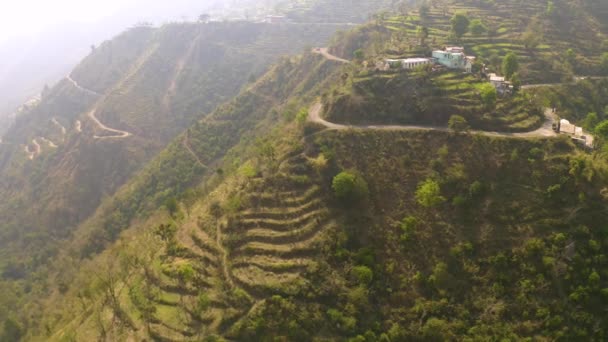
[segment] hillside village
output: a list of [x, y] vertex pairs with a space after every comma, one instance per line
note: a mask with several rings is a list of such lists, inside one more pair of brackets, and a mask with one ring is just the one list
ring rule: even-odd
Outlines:
[[265, 0], [233, 22], [216, 22], [211, 15], [197, 22], [135, 28], [96, 49], [79, 66], [26, 111], [0, 147], [0, 341], [144, 341], [169, 342], [284, 341], [398, 342], [489, 341], [604, 341], [608, 331], [608, 81], [602, 68], [602, 40], [607, 37], [608, 3], [593, 0], [403, 1], [389, 12], [381, 11], [391, 0], [280, 0], [274, 8]]
[[[475, 56], [466, 55], [464, 47], [453, 46], [449, 46], [439, 50], [433, 50], [432, 57], [414, 57], [399, 59], [395, 59], [387, 58], [376, 63], [375, 70], [385, 72], [399, 70], [403, 70], [410, 71], [418, 69], [429, 68], [433, 72], [437, 72], [445, 70], [452, 70], [461, 71], [467, 73], [472, 73], [476, 60]], [[553, 121], [551, 124], [556, 133], [570, 136], [574, 142], [591, 149], [594, 147], [594, 138], [592, 134], [584, 131], [582, 127], [578, 127], [572, 124], [566, 119], [559, 119], [556, 115], [556, 109], [553, 107], [551, 117]], [[489, 69], [484, 65], [480, 65], [479, 76], [491, 84], [494, 88], [499, 96], [511, 96], [515, 91], [520, 89], [521, 85], [515, 87], [512, 82], [507, 80], [506, 76], [500, 76], [494, 72], [489, 72]], [[529, 85], [526, 87], [533, 87], [536, 85]]]

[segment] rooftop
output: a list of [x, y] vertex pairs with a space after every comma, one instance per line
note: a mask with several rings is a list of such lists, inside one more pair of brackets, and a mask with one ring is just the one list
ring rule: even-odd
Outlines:
[[427, 62], [431, 60], [431, 58], [409, 58], [401, 60], [402, 61], [405, 63], [412, 63], [423, 62]]

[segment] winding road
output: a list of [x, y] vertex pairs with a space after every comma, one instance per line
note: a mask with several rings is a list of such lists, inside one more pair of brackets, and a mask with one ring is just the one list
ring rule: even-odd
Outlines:
[[66, 128], [64, 126], [60, 124], [56, 118], [52, 118], [52, 122], [61, 130], [62, 134], [63, 135], [65, 136], [67, 132]]
[[[333, 123], [326, 120], [321, 117], [323, 106], [321, 102], [316, 102], [309, 109], [308, 121], [319, 124], [330, 130], [342, 130], [351, 129], [368, 130], [391, 131], [411, 131], [415, 130], [424, 131], [437, 131], [448, 132], [452, 131], [448, 127], [440, 126], [406, 125], [348, 125]], [[540, 128], [534, 131], [517, 133], [507, 132], [498, 132], [473, 130], [468, 131], [474, 134], [493, 137], [516, 138], [542, 138], [553, 137], [558, 135], [553, 129], [553, 124], [557, 119], [552, 110], [546, 107], [544, 114], [545, 120]], [[330, 54], [327, 48], [314, 48], [313, 53], [319, 54], [325, 57], [326, 59], [343, 63], [350, 63], [350, 61], [344, 59]], [[521, 87], [524, 89], [530, 89], [545, 86], [553, 86], [561, 84], [534, 84]], [[576, 80], [585, 79], [577, 76]]]
[[[353, 129], [366, 130], [389, 131], [430, 131], [453, 132], [449, 128], [441, 126], [405, 125], [348, 125], [332, 123], [322, 118], [321, 114], [323, 107], [321, 102], [316, 102], [309, 110], [308, 121], [322, 125], [330, 130], [342, 130]], [[554, 117], [551, 109], [546, 109], [544, 114], [546, 119], [541, 128], [534, 131], [518, 133], [504, 132], [498, 132], [474, 130], [467, 131], [470, 133], [493, 137], [517, 138], [552, 137], [557, 136], [557, 132], [553, 131], [552, 125], [554, 121]]]
[[322, 55], [324, 57], [329, 60], [340, 62], [346, 64], [352, 63], [350, 61], [333, 55], [329, 53], [328, 48], [316, 48], [312, 50], [313, 53]]
[[[98, 140], [115, 139], [121, 139], [126, 138], [132, 135], [130, 132], [125, 131], [111, 128], [103, 124], [95, 115], [97, 110], [99, 106], [102, 102], [103, 98], [99, 101], [97, 101], [93, 108], [86, 115], [98, 126], [103, 130], [116, 134], [112, 135], [104, 136], [94, 135], [93, 138]], [[85, 88], [80, 85], [69, 75], [66, 79], [71, 83], [78, 89], [90, 95], [93, 95], [99, 97], [103, 96], [103, 95], [92, 90]], [[77, 124], [77, 131], [81, 132], [80, 126], [78, 121]]]
[[30, 146], [28, 145], [25, 146], [25, 152], [27, 153], [28, 157], [28, 159], [32, 160], [38, 155], [41, 153], [41, 147], [36, 138], [31, 141], [34, 146], [34, 151], [32, 151], [30, 150]]

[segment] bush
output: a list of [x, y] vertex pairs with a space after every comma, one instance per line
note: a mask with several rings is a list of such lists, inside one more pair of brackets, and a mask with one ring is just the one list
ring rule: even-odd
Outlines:
[[361, 201], [367, 198], [369, 194], [368, 186], [364, 179], [356, 174], [344, 171], [334, 177], [332, 184], [332, 188], [337, 198], [345, 202], [353, 203]]
[[503, 60], [502, 65], [502, 71], [505, 77], [510, 80], [513, 75], [518, 71], [519, 67], [519, 62], [516, 54], [512, 52], [509, 52], [505, 57]]
[[419, 223], [418, 219], [412, 216], [409, 216], [404, 218], [400, 224], [401, 232], [402, 230], [402, 236], [401, 234], [400, 239], [403, 243], [404, 242], [408, 241]]
[[439, 184], [435, 181], [431, 179], [427, 179], [427, 180], [419, 185], [415, 195], [417, 202], [422, 206], [427, 208], [434, 207], [446, 201], [446, 199], [441, 195], [440, 188]]
[[357, 266], [353, 268], [352, 273], [353, 277], [356, 278], [357, 282], [361, 285], [363, 285], [368, 286], [371, 282], [373, 279], [373, 272], [369, 267], [365, 266]]
[[179, 208], [178, 202], [176, 198], [175, 197], [171, 197], [166, 200], [164, 204], [165, 204], [165, 206], [169, 212], [171, 216], [174, 216], [177, 212]]
[[470, 126], [465, 118], [459, 115], [452, 115], [449, 120], [448, 125], [449, 129], [450, 129], [456, 132], [461, 132], [469, 130]]
[[470, 22], [469, 26], [469, 30], [473, 35], [478, 36], [482, 35], [487, 32], [487, 28], [484, 24], [480, 19], [475, 19]]
[[606, 139], [608, 138], [608, 120], [605, 120], [597, 125], [595, 128], [595, 133], [599, 135], [601, 138]]
[[600, 65], [601, 70], [604, 74], [608, 74], [608, 52], [602, 54]]
[[486, 107], [491, 109], [495, 107], [497, 99], [497, 92], [495, 88], [489, 83], [484, 83], [478, 87], [478, 89], [480, 93], [482, 101]]
[[461, 38], [464, 34], [466, 34], [469, 28], [469, 24], [470, 22], [466, 14], [462, 13], [456, 13], [452, 18], [451, 20], [452, 30], [454, 34], [455, 34], [457, 38]]

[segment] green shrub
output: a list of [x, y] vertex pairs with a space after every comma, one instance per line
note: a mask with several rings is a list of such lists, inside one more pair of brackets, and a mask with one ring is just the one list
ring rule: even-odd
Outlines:
[[459, 12], [453, 16], [451, 20], [452, 30], [455, 35], [459, 38], [466, 34], [469, 28], [470, 21], [469, 20], [465, 13]]
[[371, 282], [373, 279], [373, 272], [369, 267], [365, 266], [355, 266], [351, 272], [353, 276], [361, 286], [362, 285], [368, 286]]
[[448, 128], [456, 132], [461, 132], [466, 131], [470, 129], [470, 127], [466, 119], [463, 117], [459, 115], [452, 115], [448, 122]]
[[484, 83], [478, 86], [478, 88], [482, 101], [486, 107], [486, 108], [490, 108], [490, 109], [495, 107], [498, 95], [496, 89], [489, 83]]
[[510, 80], [513, 75], [518, 71], [519, 67], [519, 63], [518, 58], [516, 54], [512, 52], [509, 52], [504, 58], [502, 64], [502, 70], [503, 74], [506, 78]]
[[441, 204], [447, 200], [441, 195], [440, 185], [432, 179], [428, 179], [419, 185], [415, 195], [417, 202], [422, 206], [428, 208], [434, 207]]
[[473, 35], [478, 36], [482, 35], [487, 32], [487, 28], [483, 22], [479, 19], [475, 19], [470, 22], [469, 26], [469, 30]]
[[409, 240], [414, 232], [416, 227], [419, 223], [418, 219], [412, 216], [408, 216], [403, 219], [400, 224], [400, 229], [401, 227], [402, 234], [400, 237], [401, 242], [405, 242]]
[[366, 199], [369, 195], [368, 185], [363, 178], [353, 173], [347, 172], [342, 172], [333, 178], [332, 188], [337, 198], [347, 203], [359, 202]]
[[179, 208], [178, 202], [176, 198], [175, 197], [171, 197], [167, 199], [164, 204], [171, 216], [174, 216], [177, 212]]

